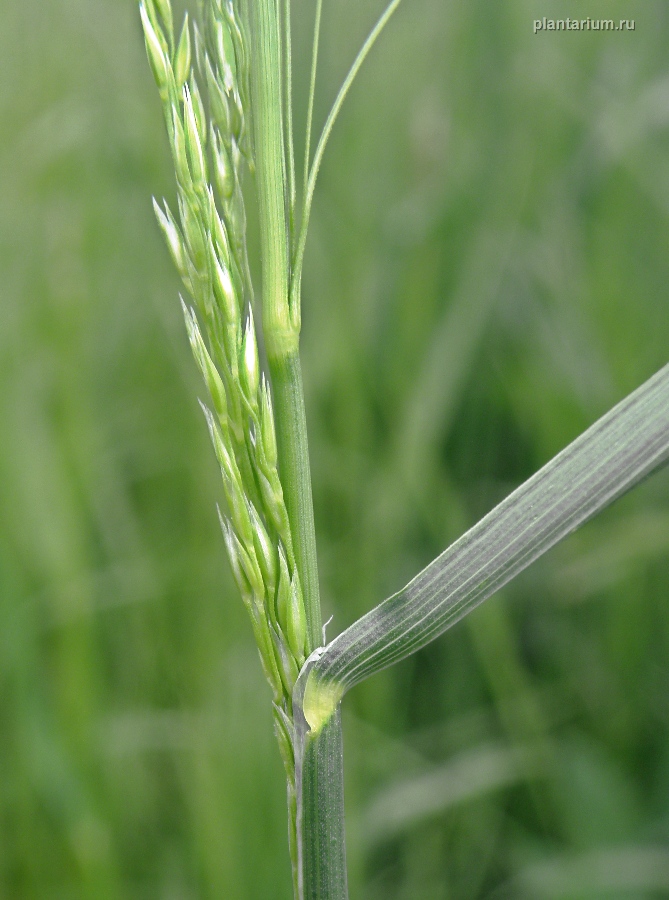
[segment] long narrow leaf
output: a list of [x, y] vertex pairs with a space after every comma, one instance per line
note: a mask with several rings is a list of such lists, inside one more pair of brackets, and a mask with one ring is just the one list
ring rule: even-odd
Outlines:
[[406, 587], [369, 612], [312, 657], [301, 677], [304, 716], [312, 731], [317, 731], [328, 719], [344, 692], [355, 684], [412, 653], [432, 641], [562, 539], [669, 459], [669, 364], [600, 419], [425, 568]]
[[292, 43], [291, 20], [291, 0], [285, 0], [283, 15], [285, 64], [284, 70], [286, 117], [286, 133], [288, 172], [287, 171], [288, 189], [289, 217], [291, 236], [294, 225], [296, 197], [295, 155], [294, 150], [292, 84]]
[[306, 197], [308, 189], [312, 126], [313, 122], [313, 110], [314, 106], [319, 44], [320, 38], [320, 29], [322, 13], [322, 0], [317, 0], [314, 26], [311, 69], [308, 104], [304, 157], [304, 167], [303, 186], [304, 196]]
[[[302, 269], [307, 233], [316, 181], [326, 146], [339, 113], [349, 91], [364, 61], [391, 17], [402, 0], [391, 0], [387, 7], [368, 36], [352, 65], [342, 85], [327, 119], [320, 137], [309, 172], [305, 187], [305, 194], [303, 201], [302, 219], [296, 247], [293, 268], [293, 281], [291, 289], [295, 297], [299, 296]], [[317, 29], [320, 29], [320, 4], [317, 13]], [[313, 51], [317, 53], [317, 33]], [[315, 78], [315, 68], [312, 67], [312, 78]], [[305, 167], [309, 165], [307, 157]]]

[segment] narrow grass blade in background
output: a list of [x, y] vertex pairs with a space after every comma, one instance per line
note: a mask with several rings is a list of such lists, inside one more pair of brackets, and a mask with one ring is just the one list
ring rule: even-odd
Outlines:
[[395, 837], [419, 822], [432, 816], [443, 814], [445, 810], [515, 784], [525, 783], [544, 775], [545, 766], [541, 749], [529, 746], [510, 747], [492, 744], [477, 747], [460, 754], [442, 766], [417, 775], [411, 775], [381, 791], [369, 805], [363, 820], [361, 837], [370, 846]]
[[560, 855], [534, 864], [523, 870], [513, 884], [514, 895], [533, 899], [559, 900], [587, 893], [592, 896], [619, 895], [619, 891], [631, 896], [646, 896], [651, 893], [660, 895], [669, 891], [669, 853], [665, 846], [618, 846], [595, 850], [578, 855]]
[[328, 719], [345, 691], [367, 677], [404, 658], [436, 638], [559, 541], [669, 459], [669, 364], [617, 405], [432, 562], [404, 588], [357, 621], [336, 638], [315, 659], [306, 682], [303, 705], [305, 718], [313, 731], [318, 731]]

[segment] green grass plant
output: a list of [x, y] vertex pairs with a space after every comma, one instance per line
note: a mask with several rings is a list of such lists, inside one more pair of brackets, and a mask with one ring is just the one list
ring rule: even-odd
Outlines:
[[[215, 501], [229, 518], [223, 482], [197, 396], [216, 412], [191, 352], [177, 292], [198, 311], [170, 262], [149, 198], [165, 196], [178, 217], [174, 168], [135, 2], [60, 0], [45, 5], [5, 0], [0, 31], [0, 187], [0, 876], [0, 895], [15, 898], [281, 898], [293, 895], [286, 835], [286, 779], [273, 731], [272, 698], [224, 547]], [[554, 1], [412, 0], [399, 8], [348, 94], [320, 167], [303, 267], [300, 348], [308, 422], [320, 592], [328, 642], [399, 590], [573, 440], [665, 364], [669, 330], [667, 234], [669, 145], [665, 109], [669, 21], [664, 0], [594, 0], [589, 14], [635, 17], [634, 34], [533, 36], [535, 17], [573, 13]], [[380, 900], [481, 900], [492, 897], [651, 900], [667, 895], [668, 800], [669, 484], [665, 467], [549, 551], [438, 639], [348, 691], [343, 700], [348, 878], [351, 896]], [[311, 152], [350, 65], [384, 7], [381, 0], [323, 2]], [[291, 19], [296, 196], [301, 192], [316, 2], [294, 0]], [[261, 367], [269, 375], [261, 332], [259, 234], [253, 176], [245, 176], [245, 207]], [[174, 2], [176, 41], [185, 4]]]
[[[179, 224], [166, 205], [154, 207], [176, 267], [199, 312], [183, 307], [192, 350], [210, 393], [215, 412], [203, 407], [223, 478], [229, 518], [220, 517], [231, 566], [250, 617], [264, 672], [272, 688], [275, 729], [287, 776], [290, 845], [295, 898], [348, 898], [344, 829], [343, 764], [340, 704], [346, 689], [424, 647], [563, 538], [669, 460], [669, 365], [597, 422], [444, 552], [401, 590], [327, 644], [321, 620], [311, 482], [299, 347], [302, 269], [314, 190], [325, 148], [341, 106], [366, 56], [401, 0], [391, 2], [359, 52], [328, 116], [312, 162], [310, 147], [322, 7], [316, 4], [305, 145], [303, 197], [297, 204], [292, 101], [292, 45], [290, 1], [262, 0], [248, 5], [227, 0], [203, 0], [200, 24], [191, 40], [188, 17], [176, 42], [170, 0], [142, 0], [140, 7], [148, 55], [162, 100], [178, 185]], [[243, 184], [245, 168], [256, 175], [262, 273], [261, 311], [271, 390], [261, 373], [253, 315], [253, 288], [248, 258]], [[210, 109], [207, 115], [193, 67], [193, 42], [199, 78], [206, 83]], [[206, 341], [200, 332], [198, 318], [205, 323]]]

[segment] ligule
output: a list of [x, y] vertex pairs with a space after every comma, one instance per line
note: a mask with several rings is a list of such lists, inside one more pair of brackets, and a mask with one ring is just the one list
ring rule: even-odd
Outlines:
[[[248, 124], [249, 58], [243, 24], [232, 0], [210, 0], [198, 26], [185, 17], [176, 45], [171, 0], [141, 0], [140, 11], [148, 56], [162, 101], [176, 176], [178, 217], [173, 216], [166, 201], [162, 207], [154, 200], [154, 210], [171, 256], [193, 305], [181, 300], [190, 347], [211, 399], [212, 410], [203, 402], [202, 407], [221, 472], [228, 513], [220, 516], [223, 536], [235, 581], [248, 611], [264, 671], [274, 694], [276, 734], [288, 772], [294, 764], [291, 727], [292, 691], [305, 656], [306, 618], [296, 565], [289, 522], [277, 466], [277, 450], [270, 389], [261, 371], [252, 305], [253, 295], [246, 245], [246, 215], [242, 185], [247, 168], [253, 171], [253, 156]], [[206, 106], [194, 73], [194, 62], [206, 91]]]

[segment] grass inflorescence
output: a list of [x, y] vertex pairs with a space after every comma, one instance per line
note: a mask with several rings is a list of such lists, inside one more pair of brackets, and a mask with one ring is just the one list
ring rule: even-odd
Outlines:
[[[291, 740], [292, 690], [306, 652], [306, 617], [283, 490], [277, 467], [277, 445], [270, 387], [260, 367], [252, 304], [253, 296], [246, 242], [246, 217], [242, 187], [245, 171], [255, 166], [249, 125], [249, 51], [242, 21], [232, 2], [222, 0], [204, 5], [199, 27], [186, 20], [176, 41], [169, 0], [143, 0], [140, 8], [148, 55], [161, 97], [176, 175], [178, 218], [166, 203], [153, 205], [171, 255], [194, 307], [181, 300], [190, 344], [210, 396], [210, 405], [201, 404], [220, 466], [227, 506], [221, 522], [231, 567], [249, 615], [265, 675], [272, 689], [277, 736], [291, 786], [294, 766]], [[207, 86], [204, 98], [197, 77]]]

